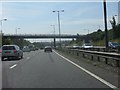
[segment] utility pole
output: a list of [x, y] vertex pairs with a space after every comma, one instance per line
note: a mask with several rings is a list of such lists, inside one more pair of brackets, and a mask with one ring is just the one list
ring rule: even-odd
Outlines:
[[103, 4], [104, 6], [104, 18], [105, 30], [105, 42], [106, 50], [108, 50], [108, 37], [107, 24], [107, 15], [106, 4], [106, 0], [104, 0]]

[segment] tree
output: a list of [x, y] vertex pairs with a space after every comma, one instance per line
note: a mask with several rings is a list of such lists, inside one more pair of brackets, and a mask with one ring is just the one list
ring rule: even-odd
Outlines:
[[115, 29], [116, 25], [116, 21], [114, 15], [111, 21], [110, 19], [110, 23], [111, 23], [113, 29]]
[[2, 41], [2, 45], [10, 45], [12, 42], [13, 41], [9, 38], [5, 38], [7, 39], [3, 38]]
[[117, 27], [116, 22], [114, 15], [111, 21], [110, 19], [110, 22], [112, 26], [113, 32], [112, 31], [113, 35], [113, 39], [116, 39], [119, 35], [118, 31], [116, 25]]

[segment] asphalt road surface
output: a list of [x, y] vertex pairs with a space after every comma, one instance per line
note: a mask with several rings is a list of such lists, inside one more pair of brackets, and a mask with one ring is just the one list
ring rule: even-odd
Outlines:
[[49, 52], [45, 53], [43, 50], [39, 50], [37, 51], [25, 52], [24, 54], [24, 58], [20, 60], [11, 60], [3, 61], [2, 64], [2, 88], [110, 88], [109, 85], [107, 85], [102, 82], [84, 71], [66, 60], [54, 52]]

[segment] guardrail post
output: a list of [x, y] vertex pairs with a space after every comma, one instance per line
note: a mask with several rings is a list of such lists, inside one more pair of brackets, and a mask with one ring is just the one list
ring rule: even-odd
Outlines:
[[118, 53], [120, 53], [120, 48], [118, 48]]
[[119, 60], [116, 60], [116, 66], [119, 67]]
[[91, 60], [93, 60], [93, 55], [91, 55]]
[[109, 59], [105, 58], [105, 63], [108, 64], [108, 60]]
[[98, 51], [100, 51], [100, 48], [98, 48]]
[[79, 56], [79, 53], [77, 51], [77, 56]]
[[83, 52], [83, 58], [85, 58], [85, 54]]
[[100, 57], [98, 55], [97, 59], [100, 63]]

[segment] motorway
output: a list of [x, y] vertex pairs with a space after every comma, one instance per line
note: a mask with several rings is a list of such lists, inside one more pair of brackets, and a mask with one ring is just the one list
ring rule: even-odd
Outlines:
[[38, 51], [25, 52], [24, 54], [24, 58], [20, 60], [2, 61], [2, 87], [5, 88], [110, 88], [109, 85], [104, 84], [104, 83], [97, 79], [76, 66], [69, 62], [58, 54], [55, 51], [51, 53], [49, 52], [46, 53], [42, 50], [36, 50]]

